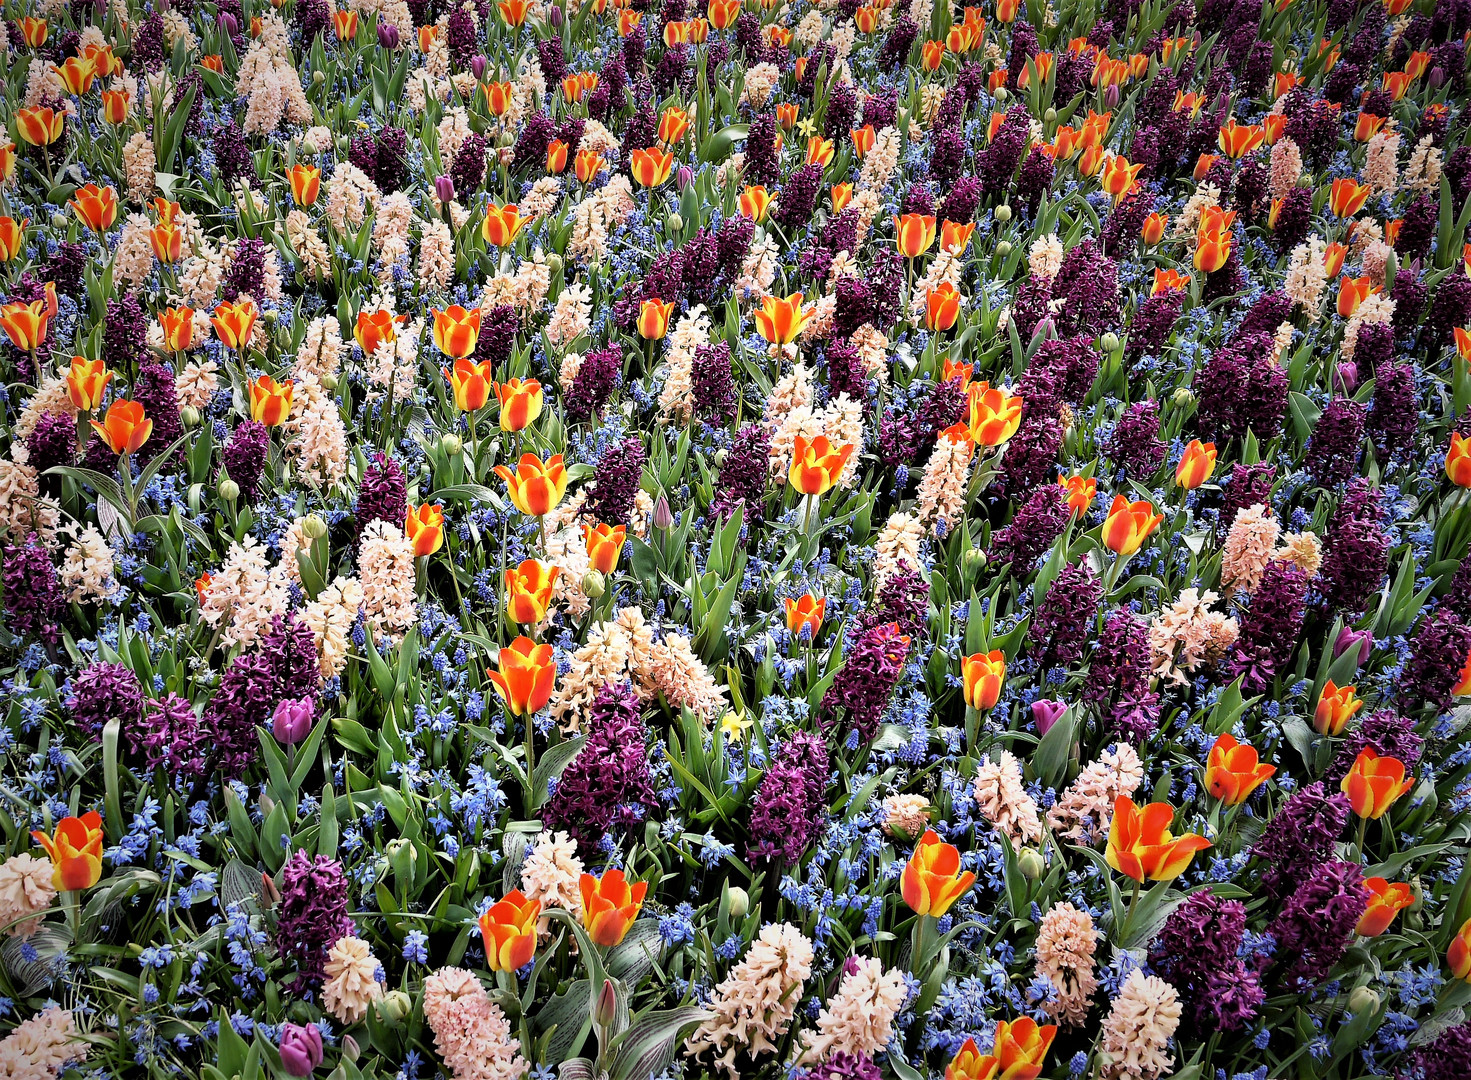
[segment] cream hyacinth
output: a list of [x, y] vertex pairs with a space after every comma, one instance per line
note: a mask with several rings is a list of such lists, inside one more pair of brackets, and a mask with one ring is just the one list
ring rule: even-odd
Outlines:
[[0, 867], [0, 930], [12, 937], [28, 937], [39, 927], [45, 911], [50, 907], [57, 893], [53, 881], [54, 867], [48, 858], [19, 853], [8, 858]]
[[1043, 834], [1038, 805], [1025, 790], [1020, 763], [1010, 751], [1000, 750], [996, 761], [983, 760], [977, 767], [973, 788], [980, 814], [1000, 831], [1006, 833], [1014, 846], [1037, 843]]
[[1085, 768], [1048, 811], [1047, 822], [1055, 834], [1070, 840], [1094, 844], [1107, 835], [1111, 824], [1113, 804], [1119, 795], [1132, 796], [1143, 781], [1143, 764], [1136, 751], [1128, 743], [1120, 742]]
[[733, 1080], [739, 1078], [734, 1066], [737, 1055], [743, 1051], [753, 1058], [773, 1051], [791, 1023], [811, 969], [814, 953], [812, 943], [795, 927], [785, 922], [765, 925], [743, 959], [715, 989], [709, 1006], [715, 1015], [701, 1024], [688, 1038], [684, 1051], [692, 1056], [711, 1051], [715, 1066]]
[[[580, 879], [585, 867], [576, 852], [576, 842], [564, 831], [543, 831], [537, 837], [521, 868], [521, 885], [524, 895], [530, 900], [540, 901], [544, 908], [561, 907], [580, 919], [582, 911]], [[543, 913], [538, 922], [539, 933], [549, 933], [550, 918]]]
[[117, 591], [118, 587], [114, 577], [114, 553], [104, 537], [94, 525], [87, 525], [65, 552], [59, 578], [69, 601], [80, 603], [110, 599]]
[[436, 1048], [456, 1080], [519, 1080], [531, 1067], [520, 1054], [520, 1041], [513, 1037], [511, 1026], [502, 1010], [490, 997], [474, 974], [464, 969], [445, 967], [425, 979], [423, 1005], [425, 1018], [434, 1034]]
[[72, 1011], [52, 1006], [18, 1025], [0, 1043], [0, 1080], [55, 1080], [66, 1065], [80, 1061], [86, 1056], [88, 1046], [77, 1034]]
[[307, 604], [302, 613], [302, 621], [311, 629], [317, 651], [320, 673], [324, 679], [335, 677], [344, 670], [351, 645], [350, 634], [363, 604], [363, 589], [357, 578], [339, 576], [318, 595], [316, 600]]
[[912, 793], [896, 793], [885, 797], [881, 807], [883, 828], [886, 834], [891, 835], [900, 830], [912, 837], [920, 836], [930, 822], [929, 801], [925, 796]]
[[340, 1022], [347, 1025], [355, 1024], [365, 1016], [369, 1007], [383, 996], [383, 988], [377, 979], [383, 967], [373, 954], [369, 943], [354, 936], [347, 936], [338, 940], [330, 949], [325, 966], [325, 980], [323, 986], [323, 1007]]
[[1221, 583], [1229, 595], [1239, 592], [1249, 596], [1255, 592], [1265, 568], [1272, 559], [1280, 533], [1280, 526], [1270, 509], [1261, 503], [1238, 510], [1222, 550]]
[[266, 551], [257, 538], [248, 535], [243, 542], [232, 545], [220, 570], [214, 574], [200, 606], [200, 617], [208, 626], [221, 631], [221, 643], [228, 647], [238, 645], [249, 649], [269, 626], [273, 616], [287, 608], [288, 588], [284, 573], [268, 564]]
[[797, 1059], [799, 1063], [810, 1063], [824, 1059], [834, 1053], [871, 1055], [885, 1048], [893, 1035], [893, 1019], [903, 1006], [907, 993], [902, 970], [884, 971], [882, 963], [876, 958], [853, 957], [835, 995], [831, 997], [818, 1016], [816, 1033], [810, 1029], [802, 1032], [803, 1048]]
[[1177, 992], [1170, 984], [1155, 976], [1148, 976], [1137, 968], [1129, 974], [1102, 1025], [1103, 1051], [1111, 1058], [1102, 1075], [1113, 1080], [1152, 1080], [1167, 1073], [1174, 1062], [1168, 1043], [1179, 1026], [1181, 1007]]
[[398, 526], [380, 520], [371, 522], [363, 531], [359, 557], [359, 571], [362, 584], [363, 607], [370, 624], [396, 640], [417, 621], [415, 559], [412, 545]]
[[1069, 903], [1057, 903], [1047, 912], [1039, 926], [1036, 947], [1036, 966], [1038, 976], [1047, 980], [1057, 991], [1057, 998], [1046, 1005], [1047, 1011], [1066, 1026], [1078, 1026], [1086, 1020], [1090, 1000], [1098, 985], [1094, 973], [1094, 954], [1101, 934], [1096, 930], [1091, 915]]

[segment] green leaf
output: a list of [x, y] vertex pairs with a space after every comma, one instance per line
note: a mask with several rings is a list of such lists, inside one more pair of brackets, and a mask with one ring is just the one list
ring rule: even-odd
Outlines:
[[664, 1070], [673, 1059], [680, 1037], [690, 1028], [713, 1016], [708, 1010], [694, 1006], [680, 1006], [672, 1009], [650, 1012], [633, 1024], [612, 1043], [615, 1054], [610, 1072], [611, 1080], [645, 1080]]
[[579, 736], [553, 745], [542, 754], [533, 772], [532, 784], [533, 788], [533, 810], [540, 808], [548, 798], [550, 782], [553, 778], [559, 777], [575, 758], [586, 742], [586, 736]]

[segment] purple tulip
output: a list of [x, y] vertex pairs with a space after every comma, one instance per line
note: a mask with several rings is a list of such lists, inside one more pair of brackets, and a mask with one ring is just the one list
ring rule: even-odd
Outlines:
[[396, 50], [400, 42], [400, 35], [397, 27], [391, 23], [379, 22], [377, 26], [377, 34], [380, 46], [390, 50]]
[[1333, 646], [1333, 655], [1335, 659], [1354, 648], [1358, 647], [1358, 656], [1357, 663], [1360, 667], [1368, 661], [1373, 641], [1373, 637], [1370, 631], [1355, 630], [1350, 627], [1343, 627]]
[[1336, 365], [1335, 376], [1341, 393], [1352, 394], [1358, 386], [1358, 372], [1357, 365], [1351, 361], [1342, 361]]
[[436, 178], [434, 185], [436, 197], [441, 203], [447, 204], [453, 201], [456, 195], [455, 187], [451, 177], [445, 175]]
[[470, 68], [472, 73], [477, 82], [481, 80], [488, 64], [487, 58], [482, 55], [477, 55], [471, 59]]
[[273, 715], [272, 729], [277, 741], [286, 746], [292, 746], [302, 741], [311, 731], [315, 718], [314, 702], [309, 696], [298, 700], [284, 699], [277, 705]]
[[292, 1076], [302, 1078], [309, 1077], [323, 1059], [323, 1047], [321, 1033], [315, 1025], [303, 1026], [288, 1022], [282, 1026], [278, 1048], [284, 1069]]
[[1121, 92], [1117, 84], [1112, 84], [1105, 90], [1105, 102], [1109, 109], [1117, 109], [1121, 100]]
[[681, 165], [676, 174], [676, 180], [678, 189], [682, 191], [688, 187], [693, 181], [693, 171], [688, 165]]
[[1437, 65], [1431, 68], [1428, 78], [1429, 85], [1432, 90], [1439, 89], [1441, 85], [1445, 82], [1445, 72], [1443, 68]]
[[559, 5], [553, 5], [548, 13], [548, 21], [552, 28], [558, 29], [562, 26], [564, 16], [562, 7]]
[[1031, 709], [1034, 722], [1036, 724], [1039, 736], [1045, 736], [1048, 730], [1065, 714], [1067, 707], [1065, 703], [1059, 701], [1044, 699], [1039, 699], [1032, 704]]

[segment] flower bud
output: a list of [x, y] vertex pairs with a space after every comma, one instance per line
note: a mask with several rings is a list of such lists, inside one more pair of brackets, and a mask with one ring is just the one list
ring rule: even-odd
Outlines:
[[298, 700], [284, 699], [278, 703], [274, 711], [272, 722], [272, 730], [275, 737], [282, 745], [293, 746], [305, 739], [310, 732], [315, 722], [315, 707], [313, 699], [309, 696]]
[[451, 432], [442, 436], [440, 442], [440, 449], [448, 456], [453, 457], [462, 453], [463, 449], [463, 443], [460, 437], [456, 434]]
[[262, 872], [261, 893], [268, 907], [273, 907], [281, 901], [281, 894], [274, 880], [269, 873]]
[[227, 477], [218, 484], [217, 491], [220, 497], [227, 502], [232, 503], [238, 499], [241, 493], [240, 485]]
[[313, 514], [306, 517], [302, 526], [303, 534], [313, 540], [321, 539], [328, 534], [328, 525], [320, 516]]
[[692, 169], [686, 165], [682, 165], [676, 173], [676, 181], [678, 189], [682, 191], [689, 187], [693, 180], [694, 174]]
[[1349, 994], [1348, 1005], [1350, 1012], [1356, 1015], [1360, 1015], [1378, 1008], [1381, 999], [1379, 994], [1368, 986], [1358, 986]]
[[555, 252], [551, 252], [545, 256], [545, 265], [547, 266], [549, 273], [554, 275], [562, 269], [563, 265], [563, 260], [561, 256]]
[[381, 47], [391, 50], [396, 50], [399, 44], [400, 38], [398, 28], [390, 22], [380, 22], [377, 27], [377, 35]]
[[258, 804], [262, 817], [268, 817], [275, 807], [276, 804], [273, 798], [263, 791], [258, 798]]
[[1438, 65], [1431, 68], [1428, 77], [1428, 84], [1432, 90], [1437, 90], [1445, 83], [1445, 72], [1443, 68]]
[[563, 24], [564, 17], [562, 7], [553, 5], [548, 13], [548, 21], [552, 28], [556, 29], [560, 29]]
[[339, 384], [339, 377], [335, 374], [329, 372], [321, 376], [319, 381], [323, 388], [329, 391], [335, 390]]
[[584, 594], [590, 598], [596, 600], [604, 595], [606, 591], [606, 582], [603, 574], [595, 569], [591, 569], [583, 576], [581, 584]]
[[434, 184], [436, 198], [442, 203], [448, 204], [454, 200], [456, 195], [454, 183], [451, 177], [445, 175], [436, 178]]
[[980, 548], [973, 547], [966, 550], [963, 559], [965, 569], [968, 574], [976, 572], [987, 565], [988, 557], [985, 551]]
[[997, 256], [1004, 258], [1008, 256], [1012, 250], [1013, 246], [1011, 242], [1003, 240], [995, 245], [994, 249]]
[[731, 886], [728, 891], [729, 899], [729, 910], [732, 918], [744, 918], [750, 908], [750, 900], [748, 892], [742, 887]]
[[994, 100], [999, 104], [1005, 103], [1009, 98], [1010, 94], [1005, 86], [999, 86], [994, 93]]
[[312, 73], [312, 80], [315, 85], [320, 85], [326, 82], [326, 72], [319, 68]]
[[1038, 736], [1045, 736], [1048, 730], [1066, 713], [1067, 705], [1060, 701], [1040, 699], [1031, 704], [1031, 712], [1038, 731]]
[[481, 80], [488, 65], [488, 59], [483, 55], [477, 55], [470, 61], [470, 70], [477, 82]]
[[1057, 119], [1057, 112], [1055, 108], [1049, 107], [1044, 114], [1044, 123], [1049, 124], [1055, 123]]
[[605, 1027], [611, 1024], [617, 1015], [617, 994], [616, 989], [611, 979], [605, 979], [594, 1008], [594, 1022], [600, 1026]]
[[1118, 349], [1120, 345], [1120, 340], [1117, 334], [1112, 332], [1107, 332], [1101, 336], [1099, 344], [1102, 350], [1108, 353], [1112, 353]]
[[239, 30], [239, 23], [235, 16], [229, 12], [223, 12], [218, 15], [217, 22], [218, 28], [227, 35], [233, 37]]
[[1357, 388], [1359, 379], [1357, 365], [1352, 361], [1340, 361], [1336, 366], [1334, 373], [1337, 392], [1350, 396]]
[[513, 148], [516, 140], [516, 133], [510, 130], [501, 132], [497, 139], [497, 146], [501, 148]]
[[343, 1035], [342, 1044], [342, 1056], [348, 1063], [355, 1063], [359, 1058], [361, 1053], [359, 1045], [353, 1036], [349, 1035]]
[[1106, 105], [1110, 110], [1117, 109], [1121, 100], [1121, 91], [1118, 84], [1112, 84], [1106, 89], [1104, 97]]
[[994, 214], [995, 220], [1002, 223], [1006, 223], [1010, 221], [1012, 217], [1012, 211], [1009, 205], [1003, 204], [995, 209]]
[[379, 1011], [385, 1022], [391, 1027], [397, 1027], [412, 1012], [413, 1004], [409, 995], [400, 990], [394, 990], [385, 994], [378, 1004]]
[[655, 505], [652, 517], [652, 526], [663, 531], [673, 527], [674, 519], [667, 497], [661, 494]]
[[672, 212], [665, 218], [665, 226], [667, 231], [676, 233], [683, 230], [684, 224], [682, 216], [676, 212]]
[[1029, 880], [1035, 881], [1040, 878], [1045, 869], [1045, 863], [1040, 853], [1034, 849], [1026, 848], [1018, 855], [1018, 866], [1023, 875]]
[[198, 409], [193, 406], [187, 405], [180, 410], [180, 416], [182, 421], [186, 428], [195, 428], [200, 422], [201, 417]]
[[67, 227], [68, 223], [66, 216], [59, 212], [52, 215], [51, 220], [51, 226], [55, 229], [64, 231]]
[[1188, 387], [1179, 387], [1174, 392], [1172, 396], [1172, 401], [1175, 407], [1180, 408], [1186, 408], [1195, 402], [1195, 396], [1192, 390]]

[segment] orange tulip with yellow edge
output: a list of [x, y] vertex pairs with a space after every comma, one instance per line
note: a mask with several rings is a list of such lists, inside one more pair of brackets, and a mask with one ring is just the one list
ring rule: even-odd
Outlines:
[[91, 427], [100, 435], [115, 454], [134, 454], [147, 442], [152, 432], [154, 422], [145, 416], [143, 406], [137, 402], [118, 399], [111, 404], [103, 422], [90, 421]]
[[249, 384], [250, 411], [253, 419], [269, 427], [279, 426], [289, 417], [293, 398], [293, 381], [289, 379], [279, 382], [267, 375], [261, 375]]
[[441, 504], [432, 504], [424, 503], [415, 508], [411, 503], [406, 512], [405, 535], [411, 545], [415, 556], [422, 557], [431, 556], [442, 548], [444, 537], [444, 520]]
[[809, 138], [806, 150], [805, 163], [809, 165], [815, 165], [825, 168], [832, 162], [836, 152], [834, 142], [818, 135], [814, 135]]
[[1275, 766], [1260, 763], [1257, 750], [1249, 745], [1241, 744], [1228, 732], [1219, 736], [1209, 752], [1204, 784], [1212, 797], [1231, 807], [1240, 805], [1263, 783], [1278, 771]]
[[551, 604], [556, 579], [560, 572], [560, 567], [534, 559], [526, 559], [514, 568], [507, 568], [504, 577], [507, 594], [506, 607], [507, 615], [516, 623], [531, 625], [538, 623], [545, 619]]
[[1232, 236], [1230, 232], [1222, 230], [1215, 231], [1203, 231], [1197, 235], [1196, 247], [1193, 261], [1195, 268], [1208, 274], [1213, 273], [1226, 265], [1232, 251]]
[[1215, 164], [1220, 159], [1220, 155], [1207, 153], [1203, 153], [1198, 157], [1191, 177], [1198, 182], [1205, 179]]
[[798, 598], [785, 598], [784, 602], [786, 626], [794, 636], [800, 637], [802, 631], [805, 627], [809, 632], [809, 639], [815, 639], [820, 629], [825, 614], [826, 598], [816, 598], [809, 592]]
[[1241, 125], [1233, 118], [1218, 130], [1218, 146], [1229, 159], [1236, 160], [1252, 152], [1261, 146], [1265, 138], [1265, 130], [1259, 125]]
[[850, 181], [832, 186], [830, 190], [830, 198], [832, 209], [834, 214], [840, 213], [852, 199], [854, 187]]
[[495, 383], [493, 388], [500, 405], [499, 421], [501, 430], [509, 432], [521, 431], [536, 421], [544, 407], [544, 389], [537, 379], [512, 378], [505, 383]]
[[968, 397], [968, 427], [971, 438], [978, 446], [995, 447], [1009, 440], [1020, 427], [1023, 399], [1001, 388], [992, 388], [984, 381], [970, 386]]
[[505, 24], [513, 29], [522, 26], [525, 22], [530, 5], [528, 0], [500, 0], [497, 7]]
[[769, 295], [763, 299], [762, 307], [753, 314], [758, 332], [763, 339], [775, 345], [789, 344], [798, 337], [811, 314], [810, 310], [802, 307], [803, 294], [799, 292], [785, 298]]
[[586, 184], [596, 177], [604, 168], [604, 158], [600, 152], [593, 150], [582, 150], [577, 152], [574, 161], [574, 173], [579, 182]]
[[57, 77], [69, 94], [79, 96], [89, 92], [97, 73], [95, 63], [89, 59], [75, 56], [67, 58], [61, 65], [52, 65]]
[[24, 218], [18, 222], [11, 216], [0, 216], [0, 262], [7, 262], [13, 259], [25, 248], [25, 230], [29, 224], [30, 219]]
[[680, 141], [688, 131], [691, 123], [691, 117], [689, 112], [681, 108], [670, 106], [665, 109], [661, 115], [658, 130], [658, 137], [661, 142], [667, 145], [672, 145]]
[[673, 301], [665, 302], [657, 298], [650, 298], [641, 302], [636, 326], [640, 336], [647, 340], [659, 340], [665, 338], [675, 305]]
[[1058, 475], [1058, 484], [1064, 488], [1064, 498], [1074, 518], [1087, 512], [1096, 498], [1097, 482], [1095, 478], [1075, 474], [1071, 476]]
[[1460, 697], [1471, 696], [1471, 650], [1468, 650], [1468, 655], [1460, 671], [1457, 683], [1452, 688], [1451, 692], [1453, 696]]
[[116, 191], [110, 186], [100, 187], [95, 184], [88, 184], [77, 189], [70, 204], [80, 220], [95, 232], [103, 232], [110, 228], [116, 220], [118, 211]]
[[101, 816], [97, 811], [90, 811], [79, 817], [67, 817], [58, 822], [51, 836], [39, 830], [32, 831], [32, 837], [46, 852], [53, 866], [52, 885], [59, 892], [86, 890], [100, 881], [102, 867], [102, 849], [104, 837]]
[[658, 187], [667, 181], [672, 171], [674, 157], [672, 152], [655, 148], [636, 149], [631, 152], [629, 166], [634, 179], [637, 183], [646, 188]]
[[627, 9], [619, 10], [617, 22], [618, 33], [622, 37], [626, 37], [638, 27], [642, 18], [642, 13]]
[[1042, 1072], [1046, 1056], [1057, 1032], [1056, 1024], [1039, 1025], [1028, 1016], [1012, 1021], [999, 1021], [993, 1042], [993, 1053], [997, 1059], [1000, 1071], [995, 1080], [1035, 1080]]
[[529, 516], [541, 517], [551, 512], [562, 501], [570, 481], [561, 454], [554, 455], [544, 462], [534, 454], [526, 453], [519, 459], [515, 472], [505, 465], [496, 465], [495, 472], [506, 482], [511, 500], [520, 512]]
[[1355, 216], [1363, 207], [1371, 191], [1370, 187], [1351, 178], [1342, 178], [1332, 181], [1328, 206], [1333, 214], [1341, 218], [1349, 218]]
[[942, 842], [934, 830], [927, 828], [901, 874], [901, 895], [907, 906], [921, 916], [943, 917], [950, 909], [975, 883], [976, 875], [969, 871], [961, 872], [959, 850], [953, 845]]
[[314, 205], [320, 194], [321, 168], [304, 164], [296, 164], [287, 169], [287, 177], [294, 203], [298, 206], [307, 207]]
[[65, 113], [45, 107], [18, 108], [14, 114], [19, 137], [29, 145], [38, 146], [50, 145], [60, 139], [64, 131], [65, 123]]
[[489, 970], [494, 971], [514, 972], [530, 963], [535, 954], [538, 922], [542, 906], [541, 901], [529, 899], [517, 888], [507, 894], [505, 898], [491, 905], [478, 919]]
[[537, 644], [527, 637], [519, 635], [511, 644], [500, 649], [498, 659], [498, 671], [487, 671], [487, 677], [494, 686], [513, 716], [522, 716], [536, 713], [546, 706], [554, 689], [556, 669], [553, 647], [549, 644]]
[[1388, 929], [1398, 912], [1413, 905], [1416, 899], [1413, 888], [1407, 883], [1391, 883], [1382, 877], [1375, 876], [1364, 879], [1364, 884], [1369, 892], [1368, 903], [1355, 928], [1356, 933], [1365, 937], [1377, 937]]
[[150, 228], [149, 233], [150, 242], [154, 255], [163, 265], [172, 265], [182, 257], [183, 249], [183, 230], [179, 225], [171, 223], [161, 223]]
[[616, 567], [626, 540], [626, 525], [621, 525], [614, 527], [601, 523], [595, 524], [583, 523], [583, 534], [586, 551], [592, 568], [605, 575], [611, 574]]
[[810, 441], [802, 435], [795, 436], [793, 455], [788, 478], [795, 489], [809, 496], [820, 496], [830, 489], [836, 482], [855, 450], [854, 444], [845, 444], [840, 447], [834, 446], [826, 435], [820, 435]]
[[451, 385], [452, 395], [457, 409], [463, 412], [474, 412], [485, 406], [493, 391], [493, 363], [488, 360], [477, 363], [467, 357], [456, 360], [453, 370], [441, 368], [442, 372]]
[[1196, 438], [1183, 451], [1176, 470], [1176, 483], [1185, 490], [1193, 490], [1199, 487], [1210, 478], [1216, 465], [1217, 451], [1214, 443], [1203, 443]]
[[1138, 882], [1174, 880], [1188, 868], [1196, 852], [1211, 847], [1211, 842], [1198, 834], [1188, 833], [1175, 837], [1169, 828], [1176, 811], [1168, 802], [1156, 802], [1140, 808], [1130, 798], [1121, 795], [1115, 800], [1105, 859], [1111, 867]]
[[194, 310], [185, 306], [183, 307], [169, 308], [159, 313], [158, 319], [167, 347], [176, 352], [181, 352], [192, 347], [194, 332]]
[[942, 332], [950, 330], [958, 319], [960, 307], [960, 294], [953, 284], [947, 281], [941, 283], [926, 295], [926, 305], [925, 326], [932, 332]]
[[644, 880], [629, 884], [622, 869], [614, 868], [604, 871], [600, 879], [586, 873], [582, 874], [579, 883], [583, 909], [582, 916], [583, 926], [594, 943], [605, 948], [610, 948], [621, 943], [638, 914], [647, 892], [648, 884]]
[[250, 341], [258, 314], [256, 307], [252, 301], [245, 300], [234, 302], [224, 301], [216, 307], [211, 318], [211, 322], [220, 340], [226, 347], [239, 351]]
[[756, 223], [763, 222], [773, 198], [761, 184], [745, 187], [738, 199], [739, 210], [741, 214]]
[[850, 137], [858, 157], [862, 159], [874, 146], [876, 139], [876, 133], [873, 125], [869, 124], [862, 127], [850, 130]]
[[994, 1056], [981, 1054], [973, 1038], [968, 1037], [947, 1066], [942, 1080], [995, 1080], [999, 1069], [999, 1059]]
[[934, 242], [936, 235], [936, 219], [934, 215], [925, 215], [917, 213], [909, 213], [902, 216], [895, 215], [893, 219], [896, 235], [896, 241], [899, 252], [907, 258], [914, 259], [924, 254]]
[[1385, 123], [1387, 118], [1376, 116], [1370, 113], [1361, 111], [1357, 118], [1353, 137], [1358, 142], [1367, 143], [1378, 133]]
[[1335, 736], [1342, 734], [1351, 719], [1363, 707], [1363, 702], [1355, 693], [1355, 685], [1339, 687], [1329, 678], [1322, 690], [1314, 711], [1313, 725], [1320, 735]]
[[1362, 749], [1349, 772], [1341, 781], [1340, 790], [1348, 795], [1351, 808], [1361, 818], [1376, 820], [1382, 817], [1398, 799], [1412, 788], [1414, 777], [1406, 775], [1404, 763], [1397, 758], [1379, 755], [1372, 746]]
[[481, 232], [487, 244], [497, 247], [506, 247], [512, 244], [520, 230], [531, 219], [521, 217], [516, 204], [497, 205], [492, 203], [487, 206]]
[[1020, 4], [1020, 0], [997, 0], [996, 9], [996, 20], [1007, 25], [1015, 20]]
[[486, 95], [487, 105], [492, 114], [499, 118], [503, 116], [509, 109], [514, 95], [514, 84], [510, 82], [486, 82], [482, 87]]
[[1449, 446], [1444, 461], [1444, 467], [1447, 475], [1458, 487], [1471, 488], [1471, 439], [1456, 432], [1452, 432]]
[[1377, 291], [1367, 274], [1356, 279], [1343, 274], [1340, 280], [1336, 306], [1338, 314], [1345, 319], [1351, 318], [1359, 308], [1364, 300]]
[[371, 357], [377, 352], [380, 344], [396, 342], [398, 325], [408, 320], [408, 315], [394, 315], [385, 308], [372, 312], [363, 309], [357, 316], [354, 328], [354, 337], [366, 356]]
[[1460, 927], [1451, 941], [1446, 954], [1447, 963], [1453, 976], [1458, 980], [1471, 981], [1471, 918], [1468, 918]]
[[997, 702], [1004, 684], [1007, 666], [1004, 653], [999, 650], [993, 650], [988, 653], [976, 653], [962, 659], [961, 666], [964, 699], [968, 707], [983, 711], [993, 708]]
[[71, 361], [70, 368], [66, 377], [66, 382], [69, 402], [80, 412], [87, 412], [100, 407], [105, 389], [112, 377], [102, 360], [92, 360], [79, 356], [74, 356]]
[[1190, 277], [1172, 268], [1157, 268], [1154, 273], [1151, 295], [1155, 296], [1173, 290], [1184, 290], [1188, 288], [1190, 283]]
[[97, 75], [105, 77], [123, 72], [123, 63], [115, 54], [112, 45], [90, 44], [83, 49], [82, 56], [93, 63]]
[[332, 18], [335, 34], [339, 41], [353, 41], [356, 37], [359, 20], [356, 12], [337, 10], [332, 12]]
[[44, 45], [48, 37], [49, 29], [47, 19], [38, 17], [26, 16], [17, 20], [23, 42], [31, 49], [39, 49]]
[[741, 4], [740, 0], [709, 0], [707, 7], [707, 16], [711, 26], [717, 30], [724, 31], [732, 26], [740, 12]]
[[546, 172], [550, 175], [558, 175], [565, 171], [568, 162], [569, 148], [567, 143], [559, 139], [554, 139], [547, 145], [545, 164]]
[[1118, 555], [1125, 558], [1133, 554], [1156, 529], [1163, 518], [1163, 514], [1155, 514], [1151, 503], [1144, 500], [1130, 502], [1122, 495], [1116, 495], [1103, 527], [1102, 536], [1105, 545]]
[[977, 226], [972, 222], [961, 224], [946, 220], [941, 223], [940, 230], [940, 242], [942, 251], [958, 255], [964, 252], [968, 246]]
[[481, 327], [482, 313], [480, 308], [466, 309], [459, 305], [452, 305], [443, 310], [433, 309], [432, 337], [435, 345], [442, 353], [451, 358], [462, 359], [469, 357], [475, 350]]
[[946, 42], [938, 41], [926, 41], [922, 47], [922, 65], [924, 70], [931, 72], [938, 70], [942, 63], [946, 52]]
[[23, 351], [32, 352], [45, 342], [50, 318], [55, 311], [44, 301], [38, 300], [27, 303], [17, 302], [5, 304], [0, 309], [0, 324], [15, 347]]

